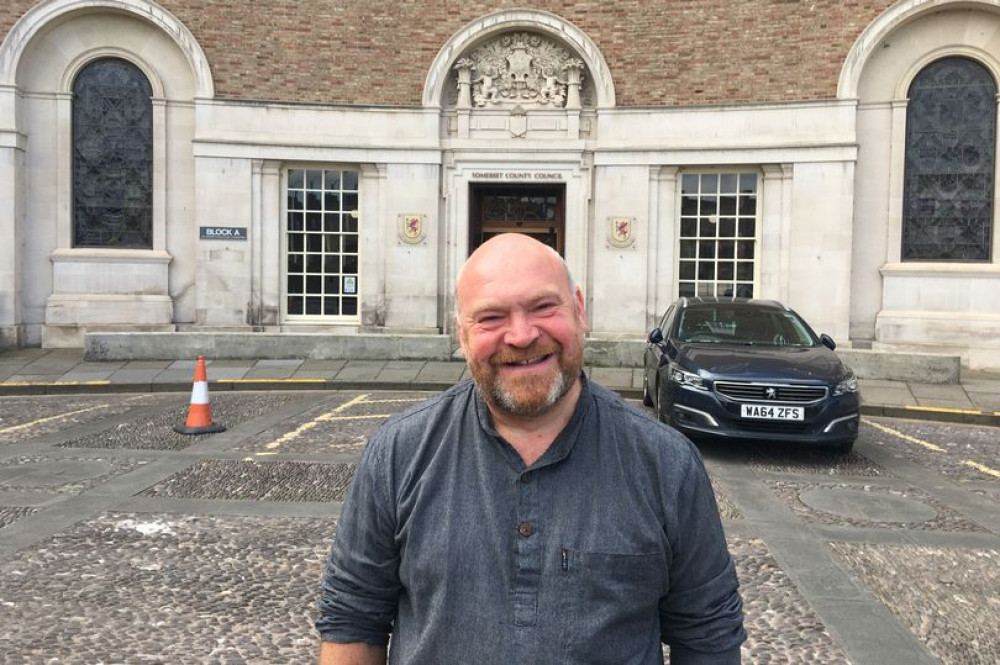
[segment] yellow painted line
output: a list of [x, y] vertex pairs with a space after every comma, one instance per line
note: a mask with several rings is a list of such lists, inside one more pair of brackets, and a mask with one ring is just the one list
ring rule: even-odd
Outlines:
[[998, 478], [1000, 478], [1000, 472], [992, 468], [966, 459], [963, 463], [968, 466], [973, 468], [985, 474]]
[[322, 384], [326, 383], [326, 379], [276, 379], [225, 379], [212, 381], [217, 384], [226, 383], [252, 384], [271, 383], [299, 383]]
[[909, 442], [917, 444], [935, 452], [947, 452], [946, 450], [934, 444], [906, 434], [896, 430], [871, 421], [867, 419], [861, 419], [864, 423], [875, 428], [898, 437]]
[[397, 399], [375, 400], [365, 400], [364, 403], [367, 404], [379, 404], [402, 403], [411, 403], [424, 401], [426, 398], [422, 397], [420, 398]]
[[43, 418], [33, 421], [0, 429], [0, 434], [2, 434], [29, 428], [35, 426], [51, 421], [75, 415], [109, 407], [108, 403], [55, 415]]
[[908, 410], [928, 412], [939, 412], [956, 414], [977, 415], [984, 415], [982, 411], [950, 408], [943, 407], [904, 406], [904, 408]]
[[[264, 445], [267, 450], [273, 450], [279, 447], [283, 444], [296, 438], [326, 421], [337, 419], [337, 414], [341, 413], [347, 409], [364, 402], [368, 394], [361, 394], [330, 411], [314, 419], [283, 435], [277, 439]], [[274, 454], [261, 452], [256, 455]]]
[[111, 380], [92, 380], [88, 381], [66, 381], [44, 382], [5, 382], [0, 385], [5, 386], [94, 386], [106, 386], [111, 384]]

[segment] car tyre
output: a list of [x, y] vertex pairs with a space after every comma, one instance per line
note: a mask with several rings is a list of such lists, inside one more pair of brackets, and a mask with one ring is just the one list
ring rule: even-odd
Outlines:
[[643, 381], [642, 398], [642, 402], [644, 406], [650, 407], [654, 406], [654, 404], [651, 393], [650, 394], [648, 383], [648, 378], [644, 375]]
[[845, 455], [849, 454], [852, 450], [855, 443], [856, 439], [852, 439], [836, 444], [831, 448], [834, 452], [841, 455]]

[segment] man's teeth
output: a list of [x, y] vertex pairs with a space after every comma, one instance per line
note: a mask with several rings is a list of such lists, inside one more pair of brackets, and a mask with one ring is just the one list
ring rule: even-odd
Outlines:
[[542, 360], [545, 356], [536, 357], [520, 361], [515, 361], [509, 364], [522, 366], [536, 363]]

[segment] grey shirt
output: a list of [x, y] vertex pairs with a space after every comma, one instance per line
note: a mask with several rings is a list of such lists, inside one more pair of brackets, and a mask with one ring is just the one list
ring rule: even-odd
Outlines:
[[386, 644], [391, 631], [390, 663], [450, 664], [572, 663], [661, 664], [660, 639], [671, 645], [672, 665], [739, 663], [739, 646], [745, 638], [737, 578], [725, 541], [711, 485], [695, 447], [681, 435], [625, 404], [617, 395], [586, 381], [571, 421], [541, 458], [527, 468], [514, 449], [495, 432], [488, 409], [471, 382], [464, 382], [421, 405], [388, 420], [373, 437], [363, 455], [345, 503], [322, 585], [317, 628], [324, 641]]

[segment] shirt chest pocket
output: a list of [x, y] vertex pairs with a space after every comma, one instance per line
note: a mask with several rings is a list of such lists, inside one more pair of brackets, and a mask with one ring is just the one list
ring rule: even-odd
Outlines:
[[567, 614], [573, 618], [564, 627], [564, 647], [567, 653], [579, 655], [583, 660], [578, 662], [609, 663], [644, 662], [645, 651], [652, 648], [658, 649], [660, 632], [658, 606], [661, 596], [665, 595], [668, 582], [666, 555], [662, 552], [633, 554], [589, 552], [562, 548], [559, 554], [560, 589]]
[[651, 604], [655, 607], [666, 590], [667, 574], [666, 556], [663, 552], [630, 554], [591, 552], [562, 548], [560, 552], [560, 571], [570, 596], [580, 603], [590, 603], [633, 606]]

